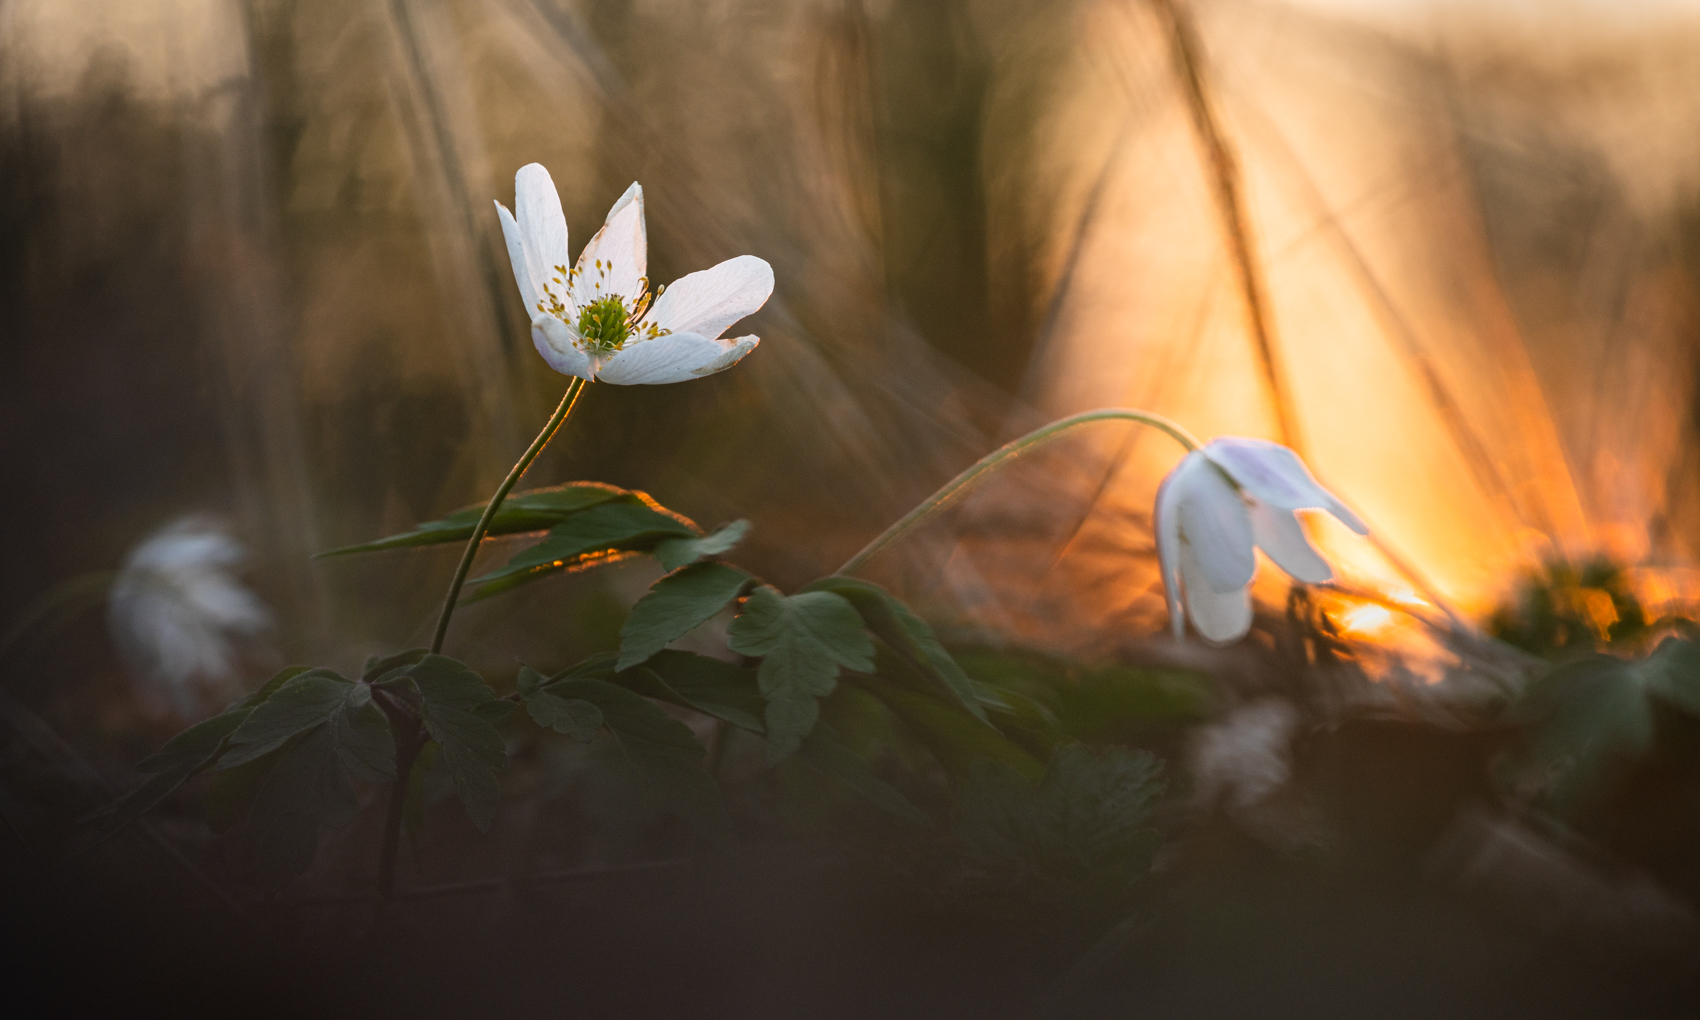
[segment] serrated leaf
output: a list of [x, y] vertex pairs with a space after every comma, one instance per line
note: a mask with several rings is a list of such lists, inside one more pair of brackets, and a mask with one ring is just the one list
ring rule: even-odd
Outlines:
[[229, 751], [219, 761], [219, 769], [232, 768], [262, 756], [280, 747], [293, 736], [325, 722], [344, 704], [355, 684], [330, 670], [316, 669], [301, 674], [284, 683], [268, 699], [251, 710], [247, 717], [231, 735]]
[[[575, 514], [599, 505], [617, 501], [643, 506], [646, 498], [642, 494], [595, 482], [577, 482], [551, 488], [510, 494], [498, 510], [486, 534], [490, 537], [544, 530], [553, 527]], [[320, 559], [392, 549], [468, 541], [486, 505], [478, 504], [455, 512], [442, 519], [420, 524], [415, 530], [367, 543], [344, 547], [319, 554]]]
[[[498, 777], [507, 765], [506, 743], [491, 719], [496, 711], [485, 707], [500, 701], [479, 676], [461, 663], [446, 656], [430, 655], [404, 671], [421, 697], [425, 725], [432, 739], [441, 745], [441, 756], [469, 817], [480, 830], [487, 831], [493, 820], [500, 789]], [[500, 712], [503, 716], [514, 706], [503, 701]]]
[[758, 685], [756, 671], [708, 657], [680, 650], [666, 650], [656, 654], [642, 667], [622, 673], [614, 679], [638, 692], [705, 713], [752, 732], [761, 733], [766, 730], [762, 719], [765, 703]]
[[476, 601], [553, 574], [619, 556], [650, 551], [659, 541], [679, 537], [695, 537], [699, 531], [686, 518], [645, 504], [609, 503], [581, 512], [556, 525], [540, 543], [519, 553], [502, 568], [468, 582], [471, 591], [462, 602]]
[[919, 826], [930, 827], [933, 820], [901, 793], [877, 775], [867, 761], [844, 745], [828, 726], [818, 725], [800, 745], [798, 757], [818, 771], [842, 783], [878, 807], [894, 816]]
[[563, 698], [542, 689], [526, 697], [526, 707], [529, 714], [539, 725], [571, 737], [583, 743], [590, 743], [603, 725], [603, 715], [595, 703], [575, 698]]
[[722, 555], [738, 545], [747, 535], [751, 524], [746, 520], [737, 520], [701, 538], [678, 538], [664, 540], [655, 546], [654, 554], [664, 570], [670, 572], [708, 557]]
[[621, 645], [617, 668], [623, 670], [644, 662], [667, 645], [708, 620], [733, 600], [752, 578], [746, 571], [720, 563], [706, 562], [683, 567], [657, 580], [634, 606], [621, 629]]
[[768, 703], [765, 716], [770, 765], [795, 751], [819, 717], [816, 700], [833, 692], [839, 668], [864, 671], [874, 668], [874, 648], [853, 605], [840, 595], [819, 590], [785, 597], [769, 585], [753, 589], [729, 629], [729, 646], [740, 654], [763, 657], [757, 676], [760, 689]]
[[688, 728], [647, 699], [612, 682], [593, 678], [577, 678], [550, 682], [542, 689], [560, 698], [582, 700], [595, 704], [621, 752], [621, 758], [633, 771], [656, 802], [682, 816], [712, 841], [724, 845], [732, 841], [731, 823], [723, 807], [717, 785], [700, 764], [707, 753]]
[[861, 616], [867, 628], [883, 640], [916, 671], [938, 683], [981, 722], [990, 724], [972, 681], [938, 640], [931, 627], [900, 600], [877, 585], [859, 579], [834, 575], [806, 585], [801, 591], [830, 591], [850, 601]]

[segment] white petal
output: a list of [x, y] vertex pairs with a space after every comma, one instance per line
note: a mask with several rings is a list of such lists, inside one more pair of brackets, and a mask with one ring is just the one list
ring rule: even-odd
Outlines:
[[511, 213], [499, 202], [495, 202], [513, 272], [528, 316], [537, 314], [540, 296], [533, 281], [520, 230]]
[[1274, 507], [1260, 501], [1255, 501], [1248, 508], [1257, 544], [1279, 567], [1295, 579], [1308, 583], [1319, 584], [1332, 580], [1333, 573], [1329, 564], [1309, 542], [1301, 524], [1292, 511]]
[[770, 265], [760, 258], [746, 255], [727, 260], [707, 270], [689, 274], [670, 284], [656, 300], [649, 318], [661, 328], [674, 332], [690, 332], [717, 339], [731, 324], [761, 308], [773, 291], [774, 279]]
[[1238, 437], [1222, 437], [1207, 444], [1202, 451], [1252, 496], [1283, 510], [1325, 509], [1359, 534], [1368, 534], [1368, 528], [1348, 507], [1316, 482], [1300, 458], [1290, 449], [1270, 441]]
[[[566, 274], [556, 268], [570, 265], [568, 251], [568, 230], [558, 193], [547, 170], [539, 164], [533, 163], [520, 168], [515, 177], [515, 217], [524, 243], [526, 262], [537, 298], [542, 299], [546, 284], [551, 284], [556, 276], [564, 278]], [[554, 286], [554, 291], [565, 303], [564, 282]], [[534, 302], [527, 307], [528, 314], [537, 314]]]
[[532, 321], [532, 334], [535, 346], [548, 365], [557, 372], [590, 380], [594, 378], [594, 364], [584, 351], [579, 348], [576, 342], [577, 338], [570, 326], [552, 315], [538, 315]]
[[641, 289], [640, 280], [647, 277], [647, 247], [643, 197], [640, 185], [634, 183], [613, 206], [603, 226], [582, 251], [577, 264], [577, 275], [574, 281], [575, 300], [580, 308], [610, 294], [626, 298], [629, 303], [635, 300]]
[[666, 384], [690, 380], [728, 367], [755, 345], [755, 337], [741, 338], [737, 341], [716, 341], [698, 334], [677, 333], [629, 343], [597, 372], [597, 380], [619, 385]]
[[1254, 538], [1248, 512], [1241, 496], [1212, 462], [1205, 458], [1190, 460], [1174, 473], [1174, 484], [1179, 490], [1177, 498], [1180, 533], [1190, 547], [1211, 588], [1217, 592], [1232, 592], [1247, 585], [1255, 572]]
[[1187, 462], [1201, 456], [1191, 452], [1162, 482], [1156, 495], [1154, 515], [1154, 526], [1161, 578], [1173, 633], [1177, 640], [1184, 640], [1185, 624], [1182, 608], [1179, 571], [1180, 567], [1180, 540], [1178, 506], [1179, 486], [1174, 483]]
[[1238, 639], [1249, 631], [1252, 620], [1252, 607], [1247, 589], [1242, 587], [1226, 592], [1213, 591], [1203, 576], [1203, 568], [1193, 547], [1183, 540], [1180, 551], [1181, 571], [1185, 584], [1185, 595], [1188, 613], [1197, 631], [1211, 643], [1224, 644]]

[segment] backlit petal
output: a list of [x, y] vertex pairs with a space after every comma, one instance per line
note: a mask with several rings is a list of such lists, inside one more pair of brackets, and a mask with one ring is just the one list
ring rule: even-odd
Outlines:
[[590, 380], [594, 377], [592, 360], [575, 343], [576, 338], [571, 328], [565, 323], [551, 315], [538, 315], [532, 321], [532, 334], [535, 346], [546, 362], [554, 371]]
[[521, 232], [511, 213], [499, 202], [495, 203], [515, 280], [528, 316], [537, 314], [539, 295], [531, 276]]
[[718, 341], [692, 333], [673, 333], [650, 339], [631, 342], [610, 358], [597, 374], [598, 380], [619, 385], [666, 384], [690, 380], [728, 367], [755, 345], [753, 336], [736, 341]]
[[1180, 575], [1179, 486], [1175, 484], [1182, 467], [1195, 458], [1202, 459], [1198, 453], [1190, 453], [1162, 482], [1156, 495], [1154, 515], [1154, 525], [1160, 572], [1173, 633], [1177, 640], [1184, 640], [1185, 625], [1181, 599]]
[[1247, 585], [1255, 572], [1254, 538], [1248, 512], [1241, 496], [1210, 460], [1189, 458], [1174, 474], [1174, 483], [1178, 488], [1179, 529], [1210, 586], [1216, 592], [1231, 592]]
[[1252, 496], [1275, 507], [1288, 510], [1307, 509], [1326, 509], [1358, 534], [1367, 534], [1368, 530], [1361, 520], [1342, 502], [1317, 483], [1299, 457], [1290, 449], [1270, 441], [1239, 437], [1224, 437], [1211, 441], [1202, 451]]
[[1227, 592], [1213, 591], [1203, 576], [1203, 567], [1190, 543], [1183, 540], [1180, 551], [1181, 571], [1184, 581], [1187, 610], [1195, 628], [1206, 640], [1218, 644], [1225, 644], [1241, 638], [1249, 631], [1252, 620], [1252, 608], [1247, 588], [1243, 586]]
[[655, 301], [650, 319], [663, 329], [678, 333], [689, 332], [716, 339], [732, 324], [759, 309], [771, 295], [774, 285], [773, 272], [768, 263], [757, 257], [745, 255], [725, 261], [709, 269], [689, 274], [670, 284]]
[[1309, 542], [1301, 523], [1292, 512], [1255, 500], [1248, 509], [1257, 543], [1277, 566], [1296, 579], [1307, 583], [1318, 584], [1332, 580], [1333, 573], [1328, 563]]
[[627, 299], [629, 305], [641, 290], [639, 281], [647, 276], [647, 247], [643, 197], [640, 185], [633, 183], [610, 210], [604, 225], [585, 247], [579, 258], [574, 286], [575, 300], [580, 308], [605, 296], [617, 295]]
[[[545, 288], [559, 273], [556, 268], [569, 265], [567, 225], [558, 193], [547, 170], [538, 163], [523, 166], [516, 174], [514, 215], [524, 246], [527, 265], [537, 299], [541, 299]], [[554, 292], [566, 302], [563, 285], [555, 285]], [[528, 314], [536, 315], [535, 299], [527, 307]]]

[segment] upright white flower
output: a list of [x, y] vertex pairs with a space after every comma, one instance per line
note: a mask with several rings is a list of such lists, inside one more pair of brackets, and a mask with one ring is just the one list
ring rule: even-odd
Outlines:
[[1324, 509], [1360, 535], [1368, 529], [1351, 510], [1316, 482], [1298, 456], [1286, 447], [1264, 440], [1228, 437], [1216, 439], [1184, 458], [1162, 483], [1156, 499], [1155, 524], [1160, 565], [1174, 634], [1182, 638], [1187, 615], [1205, 639], [1218, 643], [1232, 642], [1248, 632], [1253, 617], [1248, 588], [1256, 569], [1254, 547], [1261, 548], [1284, 572], [1305, 583], [1322, 583], [1333, 579], [1332, 569], [1306, 537], [1294, 510]]
[[110, 593], [109, 620], [120, 651], [143, 684], [141, 692], [152, 707], [192, 719], [242, 693], [237, 676], [238, 642], [265, 630], [271, 622], [266, 606], [234, 576], [234, 570], [246, 557], [241, 543], [201, 518], [190, 517], [154, 533], [128, 554]]
[[707, 270], [689, 274], [651, 296], [647, 274], [647, 245], [642, 190], [635, 182], [612, 207], [602, 228], [583, 249], [576, 264], [569, 271], [568, 232], [559, 197], [547, 169], [533, 162], [516, 173], [514, 214], [496, 202], [515, 278], [531, 318], [534, 344], [550, 367], [564, 374], [623, 385], [675, 383], [708, 375], [729, 368], [759, 344], [756, 336], [720, 339], [730, 325], [761, 308], [775, 284], [771, 267], [761, 258], [740, 255]]

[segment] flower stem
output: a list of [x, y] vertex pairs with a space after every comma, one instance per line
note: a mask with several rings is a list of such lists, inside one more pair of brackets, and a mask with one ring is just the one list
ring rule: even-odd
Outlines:
[[501, 484], [487, 505], [469, 539], [444, 601], [431, 646], [431, 653], [439, 653], [444, 643], [449, 622], [479, 546], [504, 499], [569, 415], [585, 385], [585, 379], [575, 378], [565, 394], [559, 406], [544, 427]]
[[888, 545], [894, 542], [935, 513], [944, 509], [966, 495], [971, 486], [996, 467], [1078, 426], [1102, 421], [1121, 420], [1132, 421], [1158, 429], [1178, 442], [1189, 452], [1196, 451], [1202, 444], [1179, 424], [1157, 414], [1131, 409], [1108, 408], [1085, 412], [1057, 420], [1011, 442], [983, 457], [958, 475], [888, 528], [835, 571], [835, 575], [848, 575], [858, 570]]

